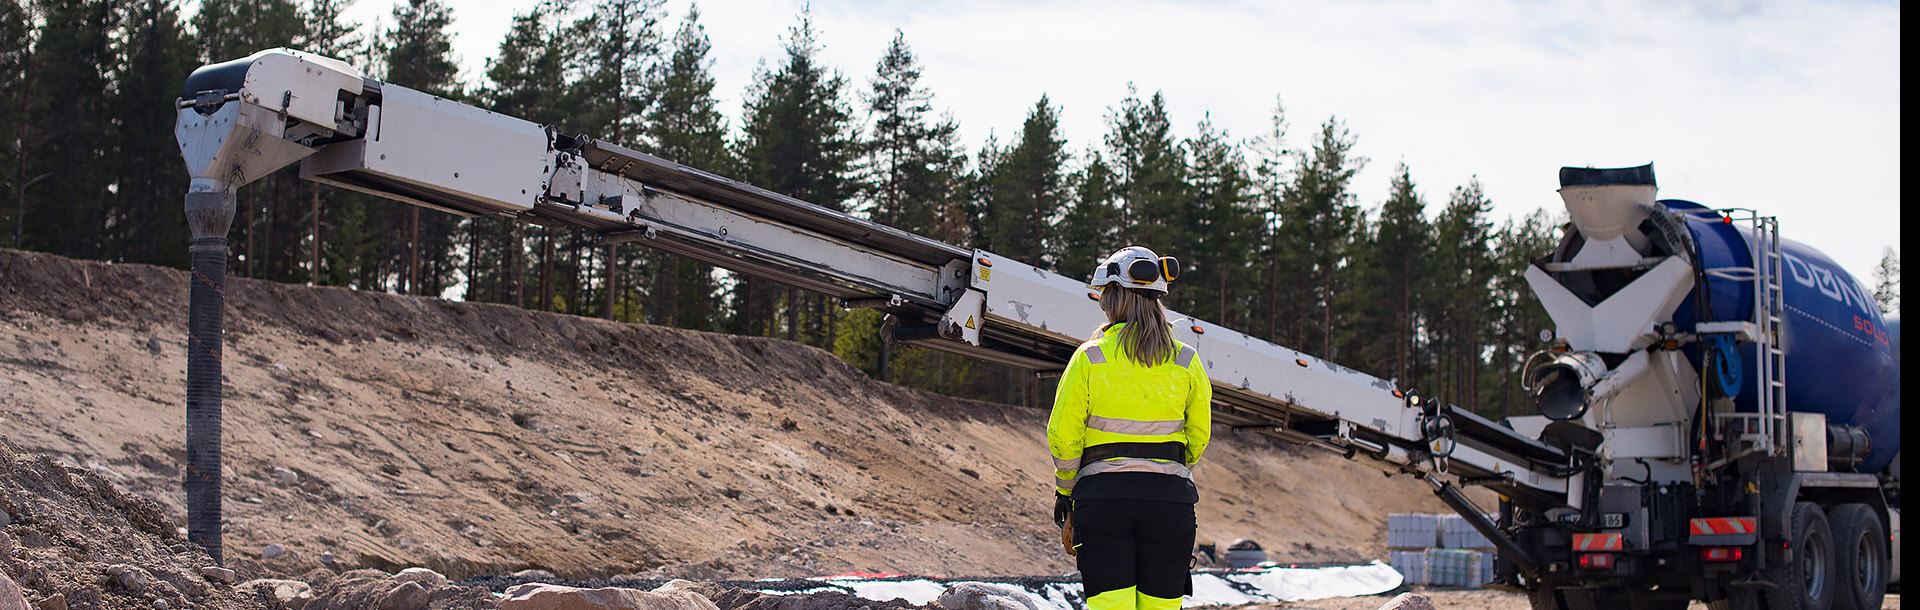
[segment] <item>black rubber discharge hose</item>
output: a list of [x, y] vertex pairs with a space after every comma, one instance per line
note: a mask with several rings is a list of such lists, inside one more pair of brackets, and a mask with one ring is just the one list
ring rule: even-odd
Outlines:
[[223, 564], [221, 537], [222, 504], [220, 475], [222, 471], [222, 374], [224, 286], [228, 255], [227, 235], [235, 210], [235, 195], [230, 191], [190, 191], [185, 198], [186, 217], [192, 234], [191, 247], [192, 271], [190, 293], [187, 354], [186, 461], [184, 476], [189, 540], [203, 547], [217, 564]]

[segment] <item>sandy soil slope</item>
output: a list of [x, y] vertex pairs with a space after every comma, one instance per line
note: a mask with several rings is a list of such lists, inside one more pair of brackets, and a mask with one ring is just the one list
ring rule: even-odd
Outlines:
[[[1051, 574], [1069, 571], [1048, 518], [1050, 479], [1039, 410], [954, 399], [875, 382], [824, 352], [790, 343], [537, 313], [501, 306], [236, 280], [227, 286], [226, 423], [228, 558], [245, 572], [297, 573], [331, 559], [337, 568], [427, 566], [455, 577], [536, 568], [578, 578], [630, 573], [701, 578], [810, 576], [856, 570], [951, 575]], [[186, 273], [160, 268], [79, 261], [0, 249], [0, 434], [26, 449], [96, 469], [117, 486], [155, 500], [177, 521], [184, 514], [179, 486], [184, 401]], [[1387, 512], [1444, 510], [1417, 482], [1223, 431], [1200, 472], [1202, 540], [1258, 539], [1281, 561], [1356, 561], [1381, 554]], [[261, 557], [270, 543], [290, 551], [271, 560]]]

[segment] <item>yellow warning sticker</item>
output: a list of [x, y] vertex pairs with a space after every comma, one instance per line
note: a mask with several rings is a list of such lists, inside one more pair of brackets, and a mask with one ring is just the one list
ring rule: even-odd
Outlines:
[[984, 281], [990, 279], [990, 269], [983, 267], [979, 269], [979, 278]]
[[965, 324], [965, 328], [972, 329], [976, 328], [975, 323], [973, 317], [970, 316], [967, 320]]

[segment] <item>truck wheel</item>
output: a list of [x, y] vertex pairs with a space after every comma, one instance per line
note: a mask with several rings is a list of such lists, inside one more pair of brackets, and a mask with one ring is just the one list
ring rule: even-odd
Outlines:
[[1886, 539], [1877, 512], [1865, 504], [1853, 503], [1839, 506], [1830, 511], [1835, 545], [1835, 591], [1833, 609], [1838, 610], [1878, 610], [1883, 602], [1888, 571]]
[[1831, 610], [1836, 586], [1833, 540], [1826, 516], [1818, 505], [1810, 502], [1795, 503], [1790, 521], [1789, 544], [1790, 560], [1765, 569], [1762, 577], [1776, 586], [1761, 592], [1767, 610]]

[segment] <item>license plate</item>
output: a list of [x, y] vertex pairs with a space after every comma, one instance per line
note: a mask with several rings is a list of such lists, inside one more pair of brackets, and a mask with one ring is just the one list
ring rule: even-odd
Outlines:
[[1601, 520], [1603, 528], [1614, 529], [1626, 527], [1627, 517], [1626, 513], [1613, 512], [1615, 513], [1603, 513]]

